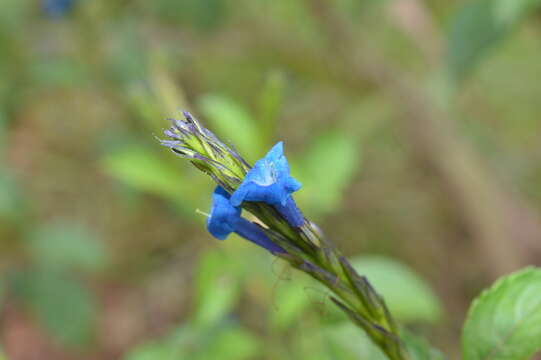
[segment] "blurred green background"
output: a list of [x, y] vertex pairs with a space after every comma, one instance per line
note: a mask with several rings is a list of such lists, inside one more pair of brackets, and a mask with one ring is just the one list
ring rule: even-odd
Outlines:
[[382, 355], [332, 306], [323, 289], [258, 248], [234, 236], [222, 243], [205, 233], [205, 218], [195, 210], [208, 211], [212, 181], [159, 145], [155, 138], [168, 124], [165, 118], [182, 116], [178, 110], [186, 108], [253, 163], [278, 140], [284, 140], [293, 175], [304, 184], [296, 198], [307, 216], [321, 226], [385, 296], [398, 320], [455, 358], [460, 328], [470, 300], [497, 277], [528, 264], [541, 264], [541, 1], [533, 0], [174, 0], [58, 1], [0, 0], [0, 359], [123, 359], [127, 360], [212, 359], [382, 359]]

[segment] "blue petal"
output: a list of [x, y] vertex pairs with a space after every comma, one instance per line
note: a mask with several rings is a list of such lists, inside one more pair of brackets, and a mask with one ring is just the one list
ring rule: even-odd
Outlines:
[[281, 247], [273, 242], [272, 241], [259, 226], [243, 218], [241, 218], [237, 223], [235, 232], [239, 235], [252, 242], [264, 248], [274, 254], [279, 253], [285, 253], [286, 251]]
[[285, 205], [275, 205], [275, 209], [279, 212], [290, 225], [294, 227], [301, 227], [304, 223], [304, 216], [297, 206], [293, 198], [289, 196]]
[[224, 240], [230, 233], [235, 231], [235, 226], [240, 219], [241, 209], [232, 205], [230, 202], [230, 195], [226, 190], [217, 185], [212, 196], [212, 206], [210, 215], [207, 221], [207, 229], [216, 239]]
[[240, 206], [244, 201], [259, 202], [263, 202], [272, 206], [282, 215], [291, 226], [296, 227], [300, 227], [304, 222], [304, 217], [291, 197], [291, 193], [298, 191], [301, 187], [301, 183], [289, 175], [290, 171], [288, 162], [283, 153], [283, 143], [279, 142], [269, 151], [265, 157], [257, 161], [254, 166], [247, 174], [243, 182], [233, 194], [230, 201], [233, 206]]
[[286, 158], [283, 154], [283, 143], [279, 142], [269, 151], [265, 157], [257, 161], [252, 169], [247, 174], [243, 182], [231, 197], [231, 203], [235, 206], [239, 206], [243, 201], [264, 202], [271, 205], [280, 205], [285, 206], [290, 194], [300, 189], [301, 185], [298, 181], [291, 177], [288, 163]]

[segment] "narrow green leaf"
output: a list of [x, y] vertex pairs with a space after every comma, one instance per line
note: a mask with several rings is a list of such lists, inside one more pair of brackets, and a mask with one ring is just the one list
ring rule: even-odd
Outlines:
[[483, 292], [473, 303], [469, 311], [464, 327], [462, 337], [463, 356], [464, 360], [527, 360], [541, 348], [541, 268], [527, 268], [507, 276], [499, 280], [489, 289]]
[[392, 313], [395, 318], [403, 322], [419, 321], [434, 322], [440, 318], [441, 308], [439, 301], [425, 281], [424, 281], [409, 268], [403, 264], [388, 258], [377, 256], [364, 256], [352, 259], [351, 263], [358, 273], [367, 277], [372, 284], [384, 298]]

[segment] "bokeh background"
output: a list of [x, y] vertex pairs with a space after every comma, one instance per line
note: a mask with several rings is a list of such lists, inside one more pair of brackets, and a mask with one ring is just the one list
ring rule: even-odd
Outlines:
[[0, 13], [0, 359], [124, 359], [128, 360], [211, 359], [378, 359], [367, 340], [335, 310], [322, 289], [255, 246], [236, 237], [220, 243], [205, 233], [205, 216], [213, 187], [211, 180], [162, 147], [155, 139], [168, 124], [165, 118], [181, 116], [179, 109], [187, 109], [253, 163], [278, 140], [284, 140], [293, 175], [304, 184], [296, 198], [307, 216], [318, 223], [386, 297], [398, 320], [455, 358], [460, 348], [460, 329], [470, 301], [498, 277], [529, 264], [541, 264], [541, 14], [536, 0], [174, 0], [58, 1], [1, 0]]

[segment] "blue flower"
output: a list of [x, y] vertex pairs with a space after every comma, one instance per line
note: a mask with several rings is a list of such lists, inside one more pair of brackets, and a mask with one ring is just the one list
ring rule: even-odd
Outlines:
[[212, 207], [210, 215], [207, 221], [207, 227], [209, 232], [215, 237], [220, 240], [224, 240], [230, 233], [234, 232], [246, 239], [266, 249], [274, 254], [287, 252], [283, 248], [273, 242], [258, 225], [247, 220], [241, 217], [241, 208], [231, 204], [229, 193], [221, 187], [217, 186], [212, 196]]
[[210, 215], [207, 220], [207, 227], [209, 232], [216, 238], [220, 240], [224, 240], [231, 233], [235, 231], [235, 227], [241, 216], [241, 208], [239, 207], [232, 206], [229, 200], [230, 196], [228, 192], [220, 186], [217, 186], [212, 195], [212, 206]]
[[301, 188], [301, 184], [291, 176], [288, 162], [283, 153], [283, 142], [278, 142], [266, 155], [265, 157], [257, 161], [254, 166], [247, 174], [242, 183], [233, 194], [231, 197], [231, 204], [234, 206], [240, 206], [244, 201], [257, 202], [263, 202], [272, 206], [287, 220], [289, 224], [295, 227], [301, 226], [304, 222], [304, 217], [297, 207], [290, 194]]

